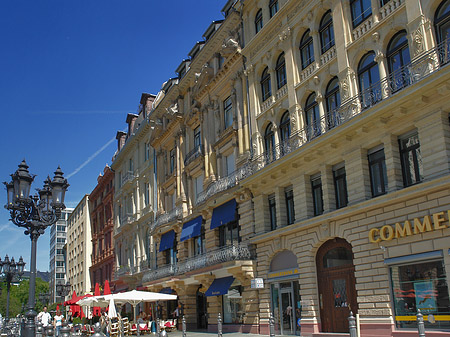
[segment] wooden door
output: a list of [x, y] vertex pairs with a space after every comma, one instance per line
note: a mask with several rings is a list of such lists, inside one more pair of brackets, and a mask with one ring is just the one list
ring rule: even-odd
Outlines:
[[349, 332], [348, 319], [350, 312], [357, 313], [357, 307], [355, 283], [353, 257], [351, 247], [345, 240], [339, 239], [334, 239], [325, 243], [319, 250], [317, 257], [317, 265], [321, 322], [321, 332], [345, 333]]

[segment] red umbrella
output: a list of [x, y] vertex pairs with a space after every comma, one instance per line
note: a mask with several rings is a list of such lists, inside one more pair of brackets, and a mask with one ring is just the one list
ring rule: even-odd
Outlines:
[[[101, 311], [100, 307], [94, 307], [93, 310], [93, 315], [95, 316], [99, 316], [101, 315]], [[100, 296], [100, 288], [98, 283], [95, 284], [95, 288], [94, 295], [96, 296]]]
[[103, 295], [107, 295], [111, 294], [111, 292], [109, 282], [108, 280], [105, 280], [104, 289]]

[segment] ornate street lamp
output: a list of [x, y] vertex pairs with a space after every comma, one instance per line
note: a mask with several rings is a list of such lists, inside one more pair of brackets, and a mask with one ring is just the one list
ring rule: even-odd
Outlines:
[[68, 282], [65, 284], [57, 284], [56, 287], [56, 292], [59, 297], [64, 297], [64, 299], [70, 292], [71, 288], [71, 284]]
[[61, 216], [61, 212], [65, 208], [64, 201], [65, 193], [69, 185], [64, 177], [60, 167], [55, 171], [53, 181], [48, 177], [44, 183], [44, 187], [38, 191], [39, 195], [30, 196], [31, 184], [36, 176], [30, 174], [26, 163], [24, 159], [15, 173], [11, 175], [13, 181], [4, 183], [7, 190], [7, 203], [4, 207], [10, 211], [11, 221], [19, 227], [25, 228], [25, 234], [30, 236], [31, 244], [30, 280], [29, 289], [28, 310], [26, 314], [27, 320], [25, 331], [25, 337], [35, 337], [35, 319], [36, 313], [34, 309], [35, 301], [36, 275], [36, 257], [37, 241], [40, 235], [44, 234], [46, 228], [55, 223]]
[[49, 302], [50, 297], [50, 293], [48, 292], [43, 292], [45, 293], [41, 293], [37, 296], [39, 297], [39, 301], [43, 304], [45, 304], [47, 307]]
[[25, 262], [23, 260], [21, 256], [18, 263], [16, 263], [13, 256], [10, 260], [7, 254], [6, 255], [3, 261], [0, 260], [0, 274], [3, 273], [7, 287], [7, 297], [6, 310], [5, 327], [9, 321], [9, 313], [10, 295], [10, 291], [11, 283], [16, 275], [20, 278], [23, 275]]

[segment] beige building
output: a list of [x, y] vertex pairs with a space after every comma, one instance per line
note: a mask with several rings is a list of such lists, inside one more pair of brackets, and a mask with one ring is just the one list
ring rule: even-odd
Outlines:
[[[277, 335], [323, 336], [349, 332], [348, 319], [350, 312], [358, 316], [361, 337], [417, 335], [416, 314], [419, 308], [425, 316], [428, 336], [445, 336], [450, 330], [450, 308], [448, 282], [450, 275], [450, 174], [450, 128], [449, 124], [450, 62], [450, 0], [327, 0], [321, 1], [289, 0], [228, 1], [223, 9], [224, 19], [213, 22], [176, 71], [178, 76], [167, 81], [149, 106], [144, 100], [145, 114], [128, 115], [129, 133], [118, 133], [119, 149], [112, 166], [116, 173], [116, 244], [118, 277], [126, 287], [178, 294], [189, 328], [216, 331], [218, 313], [223, 318], [223, 330], [269, 334], [269, 316], [273, 316]], [[147, 143], [155, 152], [151, 190], [156, 192], [148, 218], [143, 218], [142, 185], [150, 177], [140, 174], [152, 164], [141, 161]], [[166, 302], [158, 315], [169, 318], [177, 302]], [[437, 323], [427, 321], [433, 315]]]
[[[91, 231], [89, 205], [89, 195], [85, 195], [69, 216], [67, 223], [67, 280], [71, 285], [72, 292], [75, 291], [78, 296], [91, 292], [90, 272], [92, 248], [91, 239]], [[71, 297], [72, 293], [68, 295]]]

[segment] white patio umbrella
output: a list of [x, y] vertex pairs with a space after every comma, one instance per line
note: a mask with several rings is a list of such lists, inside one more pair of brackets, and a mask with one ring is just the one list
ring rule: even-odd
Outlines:
[[111, 319], [117, 317], [117, 314], [114, 301], [112, 297], [111, 297], [109, 302], [108, 317]]
[[133, 306], [134, 316], [134, 321], [136, 321], [136, 315], [135, 308], [139, 303], [144, 302], [154, 302], [159, 301], [176, 300], [178, 295], [174, 295], [159, 293], [143, 291], [132, 290], [132, 291], [125, 292], [111, 295], [114, 300], [119, 303], [128, 303]]
[[104, 299], [103, 296], [94, 296], [92, 297], [86, 297], [78, 301], [77, 304], [81, 306], [98, 307], [106, 307], [109, 305], [109, 301]]

